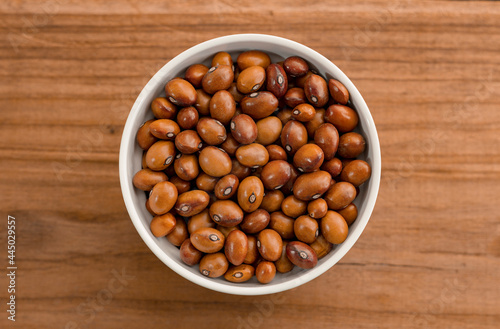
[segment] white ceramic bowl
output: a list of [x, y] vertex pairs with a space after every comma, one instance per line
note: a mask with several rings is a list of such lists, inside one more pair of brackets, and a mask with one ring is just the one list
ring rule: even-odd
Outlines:
[[[375, 125], [367, 105], [356, 88], [343, 72], [329, 60], [317, 52], [299, 43], [279, 37], [259, 34], [240, 34], [216, 38], [197, 45], [178, 55], [159, 70], [144, 88], [133, 105], [124, 129], [121, 143], [119, 163], [120, 181], [125, 204], [132, 221], [141, 237], [154, 254], [171, 269], [183, 277], [201, 286], [221, 292], [239, 295], [259, 295], [280, 292], [299, 286], [317, 277], [327, 271], [343, 257], [355, 243], [367, 224], [375, 204], [379, 188], [381, 169], [381, 158], [379, 142]], [[358, 113], [360, 118], [358, 130], [363, 134], [367, 142], [367, 148], [362, 156], [372, 167], [372, 175], [369, 181], [362, 185], [360, 193], [354, 202], [358, 207], [358, 218], [350, 228], [346, 241], [337, 246], [312, 269], [304, 270], [297, 268], [286, 274], [278, 273], [272, 282], [264, 285], [257, 282], [255, 278], [245, 283], [232, 283], [220, 278], [216, 279], [208, 278], [200, 274], [197, 266], [189, 267], [180, 260], [178, 248], [170, 244], [166, 238], [155, 238], [148, 227], [152, 217], [145, 208], [145, 193], [134, 188], [132, 181], [134, 174], [141, 169], [142, 149], [136, 144], [136, 132], [143, 122], [154, 117], [149, 109], [153, 99], [164, 94], [164, 87], [167, 81], [178, 76], [182, 76], [189, 66], [196, 63], [204, 63], [209, 66], [212, 55], [220, 51], [229, 52], [235, 61], [238, 53], [252, 49], [264, 51], [269, 54], [274, 63], [293, 55], [299, 56], [307, 60], [309, 64], [327, 79], [332, 78], [339, 80], [349, 89], [352, 105]]]

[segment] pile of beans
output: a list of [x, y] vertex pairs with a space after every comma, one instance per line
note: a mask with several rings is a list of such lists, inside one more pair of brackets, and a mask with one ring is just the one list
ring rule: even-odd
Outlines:
[[358, 115], [349, 105], [349, 92], [342, 83], [334, 79], [328, 81], [312, 71], [304, 59], [294, 56], [273, 64], [270, 57], [261, 50], [240, 52], [235, 65], [229, 53], [219, 52], [213, 58], [210, 68], [200, 63], [188, 67], [183, 78], [174, 78], [165, 85], [166, 97], [157, 97], [150, 106], [155, 119], [147, 121], [138, 129], [137, 142], [144, 152], [141, 170], [134, 175], [134, 187], [147, 192], [146, 208], [154, 216], [149, 227], [155, 237], [165, 238], [180, 249], [180, 259], [189, 266], [199, 265], [200, 274], [214, 278], [222, 276], [230, 282], [245, 282], [255, 275], [260, 283], [271, 283], [277, 272], [288, 273], [295, 266], [305, 269], [313, 268], [319, 260], [332, 250], [333, 244], [340, 244], [347, 238], [348, 228], [357, 218], [357, 207], [353, 202], [359, 192], [359, 186], [371, 177], [371, 167], [366, 161], [356, 159], [365, 149], [365, 138], [354, 130], [358, 124]]

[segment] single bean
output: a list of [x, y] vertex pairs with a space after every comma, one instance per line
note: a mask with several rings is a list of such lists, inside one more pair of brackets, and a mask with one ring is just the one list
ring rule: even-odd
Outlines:
[[264, 193], [264, 187], [261, 180], [254, 176], [249, 176], [241, 181], [238, 190], [237, 195], [238, 203], [242, 210], [246, 212], [252, 212], [258, 209], [262, 201]]
[[352, 225], [356, 219], [358, 215], [358, 212], [357, 207], [354, 203], [350, 203], [348, 206], [338, 211], [339, 214], [343, 217], [346, 222], [348, 226]]
[[199, 119], [199, 113], [198, 111], [195, 107], [192, 106], [183, 108], [178, 112], [177, 117], [177, 122], [179, 126], [183, 129], [190, 129], [195, 128], [197, 124]]
[[191, 234], [201, 228], [215, 228], [216, 224], [214, 223], [210, 217], [208, 208], [206, 209], [201, 212], [189, 218], [187, 225], [188, 231]]
[[319, 259], [323, 258], [324, 257], [333, 249], [333, 245], [325, 239], [323, 235], [320, 234], [316, 239], [314, 242], [309, 245], [314, 251]]
[[258, 233], [257, 240], [257, 247], [261, 256], [266, 260], [275, 261], [279, 259], [281, 255], [282, 247], [282, 239], [280, 235], [275, 231], [271, 229], [266, 229]]
[[133, 185], [137, 188], [144, 191], [150, 191], [156, 184], [160, 182], [166, 181], [169, 179], [165, 173], [151, 170], [149, 169], [142, 169], [136, 173], [133, 178]]
[[262, 67], [265, 69], [270, 65], [271, 61], [269, 55], [264, 52], [256, 50], [251, 50], [240, 53], [237, 59], [237, 63], [240, 70], [242, 71], [249, 67], [257, 65]]
[[289, 88], [284, 97], [285, 104], [292, 109], [301, 104], [306, 103], [307, 100], [304, 89], [295, 87], [293, 88]]
[[179, 215], [185, 217], [189, 217], [198, 214], [204, 210], [208, 206], [209, 200], [209, 195], [205, 191], [199, 190], [192, 190], [179, 195], [175, 204], [175, 209]]
[[334, 125], [338, 130], [338, 131], [343, 133], [352, 131], [357, 125], [359, 121], [359, 117], [355, 111], [349, 107], [343, 105], [335, 104], [328, 107], [325, 113], [325, 120], [330, 123]]
[[151, 231], [155, 237], [163, 237], [172, 232], [175, 227], [176, 221], [176, 219], [174, 215], [170, 213], [167, 213], [162, 215], [156, 216], [151, 220], [150, 227]]
[[158, 97], [153, 100], [151, 104], [151, 109], [155, 118], [160, 119], [170, 119], [174, 118], [177, 112], [177, 107], [164, 97]]
[[167, 235], [166, 237], [168, 241], [172, 244], [176, 246], [181, 246], [183, 242], [187, 239], [189, 239], [189, 236], [187, 228], [185, 221], [180, 218], [176, 220], [176, 224], [172, 232]]
[[294, 218], [296, 218], [305, 213], [306, 213], [307, 207], [307, 202], [299, 199], [297, 198], [293, 195], [288, 195], [283, 201], [281, 205], [281, 209], [283, 213], [287, 216]]
[[202, 170], [207, 174], [214, 177], [221, 177], [226, 175], [230, 173], [232, 168], [232, 163], [230, 157], [222, 150], [216, 147], [212, 146], [208, 146], [201, 151], [199, 157], [199, 163]]
[[308, 215], [304, 215], [297, 218], [294, 223], [294, 231], [295, 235], [299, 241], [306, 243], [313, 243], [319, 235], [319, 226], [317, 221]]
[[225, 238], [221, 232], [213, 228], [207, 227], [203, 227], [193, 232], [190, 237], [190, 240], [194, 247], [200, 251], [206, 253], [214, 253], [220, 251], [224, 246]]
[[196, 91], [192, 84], [185, 80], [180, 78], [176, 78], [171, 80], [166, 84], [165, 89], [166, 95], [169, 101], [176, 105], [183, 107], [194, 105], [196, 103], [197, 95]]
[[262, 145], [257, 143], [251, 143], [253, 144], [244, 145], [240, 146], [236, 151], [235, 155], [238, 161], [243, 165], [248, 167], [253, 168], [261, 167], [267, 164], [269, 159], [269, 155], [266, 148]]
[[361, 160], [354, 160], [347, 165], [342, 171], [340, 178], [343, 181], [349, 182], [355, 186], [359, 186], [365, 182], [370, 178], [371, 174], [371, 168], [369, 164], [365, 161]]
[[291, 239], [295, 238], [294, 231], [294, 219], [286, 215], [281, 211], [277, 211], [270, 214], [270, 221], [268, 227], [276, 232], [284, 239]]
[[270, 213], [273, 212], [277, 211], [281, 209], [281, 203], [282, 203], [284, 199], [284, 195], [282, 191], [280, 190], [272, 190], [270, 191], [266, 191], [262, 202], [260, 207]]
[[274, 278], [276, 274], [276, 267], [273, 262], [267, 261], [262, 261], [257, 265], [255, 273], [257, 280], [261, 283], [265, 284], [271, 282]]
[[240, 224], [243, 219], [244, 214], [240, 206], [234, 202], [230, 200], [216, 200], [210, 207], [210, 215], [213, 221], [218, 224], [222, 226], [228, 227], [232, 227]]
[[218, 65], [220, 66], [211, 67], [205, 75], [202, 80], [202, 87], [205, 92], [209, 94], [213, 94], [220, 90], [227, 90], [230, 86], [234, 78], [234, 74], [231, 66], [227, 65]]
[[218, 199], [222, 200], [229, 199], [236, 194], [239, 184], [239, 180], [237, 176], [233, 174], [228, 174], [220, 179], [216, 184], [214, 190], [215, 195]]
[[269, 161], [282, 160], [286, 161], [287, 160], [287, 156], [286, 152], [281, 146], [273, 144], [266, 146], [266, 148], [269, 154]]
[[256, 139], [258, 135], [257, 126], [253, 119], [248, 115], [244, 114], [240, 114], [233, 117], [230, 124], [230, 130], [232, 135], [236, 141], [242, 144], [248, 144], [253, 143]]
[[168, 180], [173, 184], [174, 184], [177, 189], [179, 195], [180, 194], [181, 194], [190, 190], [191, 190], [191, 185], [189, 181], [186, 181], [181, 179], [177, 176], [170, 176], [172, 177]]
[[263, 209], [257, 209], [255, 211], [245, 215], [240, 225], [242, 231], [249, 234], [254, 234], [260, 232], [268, 226], [270, 220], [270, 216], [269, 212]]
[[253, 235], [249, 235], [247, 236], [248, 244], [248, 249], [247, 254], [243, 262], [243, 263], [248, 264], [253, 264], [258, 259], [259, 255], [259, 253], [257, 245], [257, 238]]
[[335, 101], [341, 104], [346, 105], [349, 100], [349, 93], [346, 87], [339, 81], [335, 79], [330, 79], [328, 83], [330, 94]]
[[287, 241], [283, 241], [282, 253], [281, 254], [280, 258], [276, 261], [275, 262], [276, 270], [281, 273], [285, 273], [289, 272], [294, 268], [294, 264], [289, 260], [286, 254], [286, 247], [288, 243]]
[[191, 239], [187, 239], [181, 244], [180, 249], [180, 257], [183, 262], [188, 265], [191, 266], [198, 264], [203, 256], [203, 253], [194, 247], [190, 240]]
[[190, 181], [194, 179], [198, 176], [199, 172], [198, 159], [195, 155], [178, 154], [174, 162], [174, 169], [178, 177], [186, 181]]
[[213, 192], [216, 185], [219, 179], [220, 178], [214, 177], [213, 177], [203, 172], [201, 173], [200, 173], [196, 179], [196, 184], [197, 188], [206, 192], [209, 193]]
[[246, 282], [252, 278], [255, 272], [254, 266], [246, 264], [240, 264], [242, 265], [230, 267], [224, 275], [224, 278], [228, 281], [238, 283]]
[[226, 130], [223, 124], [219, 121], [212, 118], [204, 117], [199, 120], [197, 126], [197, 131], [202, 140], [209, 145], [217, 145], [223, 143], [227, 137]]
[[242, 70], [237, 79], [237, 88], [241, 93], [246, 94], [258, 91], [263, 85], [266, 78], [266, 71], [260, 66], [251, 66], [243, 70]]
[[315, 144], [305, 144], [297, 150], [293, 158], [293, 163], [296, 168], [301, 172], [313, 172], [318, 170], [322, 164], [324, 160], [324, 153], [321, 147]]
[[322, 107], [326, 105], [328, 101], [329, 97], [329, 93], [327, 84], [325, 80], [320, 75], [313, 74], [305, 81], [304, 86], [304, 90], [306, 97], [313, 106], [318, 107]]
[[291, 176], [291, 168], [288, 162], [281, 160], [275, 160], [267, 163], [263, 168], [261, 175], [261, 179], [263, 183], [265, 188], [272, 190], [281, 188], [283, 186], [287, 183]]
[[278, 107], [278, 99], [271, 92], [265, 91], [259, 92], [254, 92], [243, 98], [240, 103], [241, 109], [243, 113], [247, 114], [256, 120], [261, 119], [267, 117], [273, 113]]
[[270, 116], [260, 120], [256, 123], [257, 135], [256, 142], [265, 146], [269, 145], [277, 141], [280, 136], [283, 127], [282, 123], [280, 119], [274, 116]]
[[328, 204], [329, 209], [335, 210], [339, 210], [344, 208], [350, 204], [355, 198], [357, 194], [356, 189], [351, 183], [345, 182], [340, 182], [335, 184], [329, 189], [325, 195], [324, 199]]
[[339, 244], [345, 241], [348, 235], [348, 226], [346, 222], [342, 216], [335, 211], [329, 210], [326, 216], [322, 218], [321, 223], [321, 231], [325, 239], [329, 242], [333, 244]]
[[284, 96], [288, 88], [288, 81], [287, 76], [284, 70], [280, 65], [276, 64], [271, 64], [266, 68], [267, 82], [267, 90], [274, 94], [278, 99]]
[[232, 95], [226, 90], [220, 90], [215, 93], [212, 97], [209, 104], [210, 114], [212, 118], [217, 120], [224, 125], [228, 124], [235, 113], [236, 109], [236, 104], [234, 99]]
[[138, 130], [136, 138], [139, 146], [144, 150], [148, 150], [154, 143], [158, 141], [156, 137], [151, 134], [150, 127], [151, 123], [155, 121], [156, 120], [149, 120], [142, 124], [141, 126]]
[[222, 276], [228, 270], [229, 264], [224, 254], [220, 252], [218, 253], [208, 254], [204, 256], [200, 261], [199, 265], [199, 269], [201, 274], [208, 277], [215, 278]]
[[339, 135], [337, 130], [334, 125], [329, 123], [325, 123], [320, 125], [316, 131], [314, 135], [314, 143], [318, 146], [323, 150], [326, 161], [333, 159], [338, 149], [339, 143]]
[[161, 215], [166, 213], [170, 211], [174, 206], [178, 197], [178, 193], [175, 185], [168, 181], [164, 181], [156, 184], [151, 191], [149, 197], [149, 204], [152, 211], [156, 214]]
[[248, 250], [248, 239], [245, 233], [240, 230], [235, 230], [230, 232], [226, 239], [224, 247], [224, 252], [228, 261], [234, 265], [238, 265], [242, 264], [247, 254]]
[[283, 67], [286, 73], [292, 77], [300, 77], [305, 75], [309, 71], [309, 67], [306, 61], [303, 59], [297, 56], [291, 56], [286, 59], [283, 63]]
[[328, 211], [328, 205], [327, 203], [324, 199], [320, 198], [309, 202], [307, 206], [307, 211], [310, 217], [317, 219], [319, 219], [325, 216], [327, 211]]
[[339, 144], [338, 153], [341, 157], [350, 159], [355, 158], [359, 155], [364, 152], [366, 143], [364, 137], [356, 132], [350, 132], [345, 134], [340, 137]]
[[226, 52], [218, 52], [218, 53], [214, 55], [213, 60], [212, 58], [211, 66], [214, 67], [221, 65], [225, 65], [229, 66], [234, 70], [233, 66], [233, 62], [230, 54]]
[[292, 120], [292, 121], [287, 122], [284, 126], [282, 130], [281, 137], [281, 143], [288, 154], [293, 155], [301, 147], [307, 143], [308, 136], [307, 131], [304, 125], [297, 121]]
[[321, 171], [322, 170], [329, 172], [332, 177], [333, 178], [334, 178], [340, 174], [342, 170], [342, 162], [339, 158], [334, 158], [328, 161], [325, 161], [321, 167]]
[[319, 171], [304, 174], [299, 176], [296, 180], [293, 185], [293, 192], [296, 197], [301, 200], [306, 201], [313, 200], [318, 198], [330, 188], [331, 178], [330, 174], [328, 172], [319, 170]]
[[189, 82], [196, 88], [200, 88], [201, 86], [202, 80], [205, 74], [208, 72], [209, 68], [206, 66], [202, 64], [195, 64], [193, 65], [192, 65], [186, 70], [185, 75], [185, 79]]

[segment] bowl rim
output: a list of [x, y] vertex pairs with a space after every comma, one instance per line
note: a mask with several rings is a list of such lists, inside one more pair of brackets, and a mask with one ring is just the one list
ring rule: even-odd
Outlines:
[[[141, 237], [151, 251], [167, 266], [182, 277], [192, 282], [209, 289], [220, 292], [237, 295], [262, 295], [285, 291], [299, 286], [314, 279], [327, 271], [341, 259], [353, 246], [364, 230], [372, 214], [379, 191], [381, 172], [381, 158], [380, 145], [376, 128], [369, 109], [360, 93], [348, 77], [330, 60], [316, 51], [295, 41], [273, 35], [261, 34], [234, 34], [215, 38], [198, 44], [184, 51], [165, 64], [148, 82], [144, 87], [131, 108], [122, 134], [119, 158], [119, 171], [121, 190], [128, 213], [133, 224]], [[370, 179], [370, 184], [364, 204], [365, 208], [364, 216], [357, 219], [359, 225], [349, 235], [349, 236], [337, 249], [334, 256], [324, 262], [321, 268], [314, 268], [295, 278], [274, 285], [250, 286], [234, 286], [194, 274], [170, 258], [156, 243], [143, 224], [133, 201], [133, 189], [132, 180], [128, 178], [129, 164], [128, 160], [129, 151], [135, 142], [136, 133], [132, 128], [149, 93], [162, 83], [162, 79], [170, 71], [183, 61], [208, 47], [222, 46], [236, 42], [260, 42], [276, 44], [278, 47], [285, 44], [308, 54], [306, 59], [316, 63], [320, 62], [331, 69], [329, 73], [336, 77], [340, 78], [349, 91], [352, 99], [356, 99], [356, 110], [365, 121], [366, 125], [364, 133], [368, 137], [373, 152], [372, 167], [372, 175]]]

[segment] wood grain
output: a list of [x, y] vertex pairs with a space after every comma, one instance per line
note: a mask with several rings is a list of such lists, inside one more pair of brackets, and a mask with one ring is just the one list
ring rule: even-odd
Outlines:
[[[17, 220], [18, 302], [17, 326], [21, 328], [328, 328], [497, 328], [500, 321], [500, 68], [500, 5], [493, 1], [318, 1], [306, 4], [297, 0], [283, 2], [257, 1], [123, 1], [26, 0], [0, 2], [0, 188], [2, 217], [15, 216]], [[163, 265], [145, 246], [130, 221], [121, 196], [118, 175], [118, 150], [124, 121], [138, 93], [155, 71], [183, 50], [205, 40], [222, 35], [250, 32], [273, 34], [293, 39], [321, 52], [339, 66], [359, 88], [370, 108], [379, 131], [383, 160], [382, 187], [372, 219], [354, 248], [329, 272], [299, 288], [272, 296], [240, 297], [213, 292], [186, 281]], [[105, 294], [123, 270], [127, 277], [110, 297]], [[5, 304], [7, 281], [2, 273], [0, 281], [0, 297]], [[1, 222], [0, 248], [6, 246], [5, 221]], [[3, 314], [0, 327], [15, 327]]]

